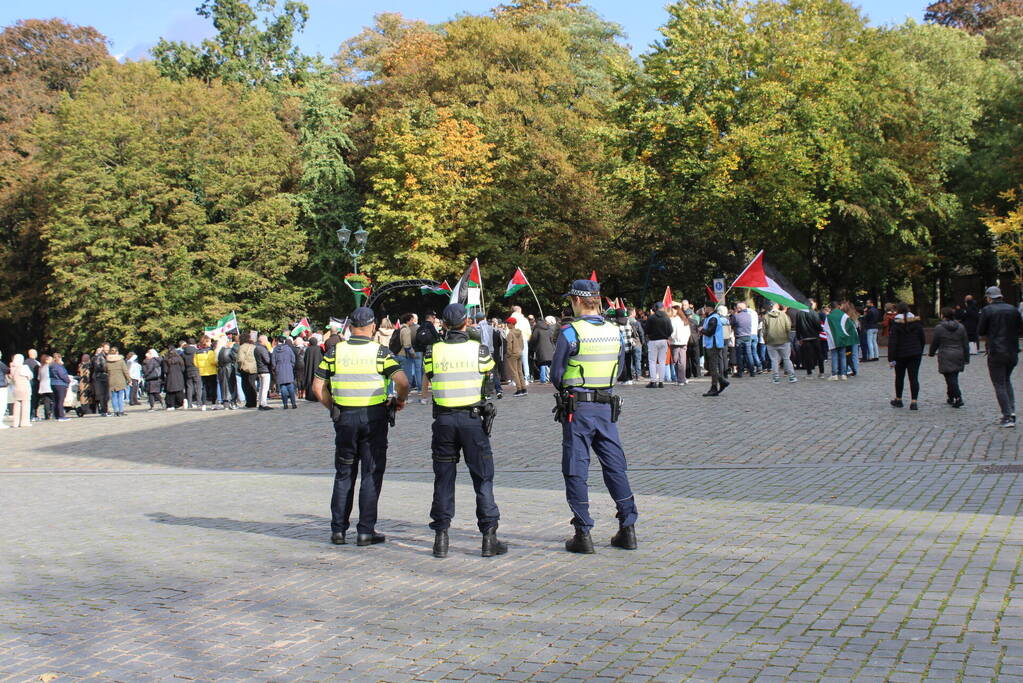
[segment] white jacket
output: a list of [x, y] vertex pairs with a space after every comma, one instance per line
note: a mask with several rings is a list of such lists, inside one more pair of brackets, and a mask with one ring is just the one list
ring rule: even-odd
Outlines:
[[691, 329], [689, 325], [684, 322], [681, 318], [676, 316], [671, 318], [672, 328], [672, 334], [670, 342], [671, 346], [687, 346], [691, 335]]

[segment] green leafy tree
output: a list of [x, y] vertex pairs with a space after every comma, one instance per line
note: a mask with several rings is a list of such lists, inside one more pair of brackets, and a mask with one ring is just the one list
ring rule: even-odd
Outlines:
[[[294, 44], [294, 35], [303, 31], [309, 15], [306, 3], [290, 0], [283, 2], [281, 13], [276, 13], [277, 0], [204, 0], [197, 10], [197, 15], [211, 20], [218, 33], [214, 38], [204, 40], [199, 46], [161, 39], [151, 52], [161, 74], [174, 79], [197, 78], [208, 82], [217, 79], [249, 86], [275, 86], [283, 82], [297, 83], [306, 78], [315, 63], [313, 59], [302, 54]], [[258, 23], [262, 18], [262, 29]]]
[[237, 85], [163, 79], [150, 63], [97, 68], [73, 100], [66, 100], [40, 132], [51, 213], [42, 233], [47, 242], [46, 261], [55, 275], [47, 290], [51, 308], [50, 339], [64, 347], [88, 348], [104, 337], [134, 345], [163, 343], [196, 330], [234, 309], [243, 325], [272, 330], [300, 311], [308, 293], [290, 281], [292, 271], [306, 260], [305, 237], [296, 224], [299, 210], [292, 194], [297, 157], [295, 144], [275, 116], [269, 95], [261, 92], [246, 93]]

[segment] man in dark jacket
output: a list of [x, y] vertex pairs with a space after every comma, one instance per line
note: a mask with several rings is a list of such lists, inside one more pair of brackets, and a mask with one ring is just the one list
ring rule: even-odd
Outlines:
[[107, 354], [110, 348], [109, 343], [104, 342], [93, 357], [91, 363], [91, 385], [97, 406], [98, 414], [105, 417], [109, 415], [108, 411], [109, 391], [109, 374], [107, 366]]
[[865, 346], [863, 356], [863, 360], [867, 362], [875, 361], [879, 360], [879, 351], [877, 340], [882, 315], [873, 300], [868, 300], [865, 307], [863, 315], [860, 320], [862, 328], [865, 334]]
[[179, 343], [181, 356], [184, 363], [185, 373], [185, 409], [197, 409], [201, 405], [202, 383], [199, 369], [195, 362], [195, 357], [198, 352], [195, 338], [189, 338], [187, 342], [183, 340]]
[[972, 295], [966, 295], [964, 299], [964, 305], [958, 313], [957, 318], [965, 327], [969, 341], [971, 345], [971, 353], [979, 353], [979, 336], [978, 332], [980, 316], [980, 309]]
[[258, 340], [254, 348], [254, 357], [256, 365], [256, 373], [258, 377], [258, 398], [259, 404], [258, 409], [264, 411], [273, 409], [268, 403], [268, 399], [271, 377], [271, 367], [272, 363], [270, 353], [267, 347], [269, 338], [265, 335], [259, 335]]
[[1004, 301], [999, 287], [991, 286], [985, 292], [988, 303], [981, 312], [979, 316], [977, 331], [980, 336], [986, 337], [987, 358], [989, 373], [1002, 414], [999, 424], [1003, 427], [1015, 428], [1016, 422], [1013, 388], [1011, 382], [1011, 374], [1018, 361], [1019, 347], [1019, 338], [1023, 333], [1023, 319], [1019, 310]]
[[545, 384], [549, 381], [550, 367], [553, 358], [554, 346], [554, 335], [555, 331], [549, 321], [545, 319], [540, 319], [536, 323], [530, 338], [528, 348], [532, 352], [534, 361], [538, 369], [540, 383]]
[[819, 335], [823, 329], [817, 312], [812, 308], [808, 310], [800, 311], [796, 318], [796, 335], [800, 343], [800, 358], [802, 368], [806, 371], [807, 377], [811, 377], [816, 364], [819, 369], [819, 377], [824, 378], [824, 368], [823, 357], [820, 353]]
[[667, 373], [667, 351], [673, 328], [671, 321], [664, 310], [663, 302], [656, 302], [654, 306], [654, 314], [648, 318], [645, 332], [648, 340], [647, 346], [649, 355], [650, 381], [646, 388], [663, 388], [663, 382]]
[[293, 348], [283, 335], [278, 337], [276, 345], [271, 355], [271, 363], [276, 379], [284, 409], [288, 409], [289, 399], [292, 408], [297, 408], [294, 389], [295, 373], [295, 364], [296, 360]]

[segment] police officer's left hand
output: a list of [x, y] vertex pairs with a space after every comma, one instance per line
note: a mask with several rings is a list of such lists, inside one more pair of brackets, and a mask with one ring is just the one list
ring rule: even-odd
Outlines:
[[403, 410], [405, 408], [407, 401], [395, 397], [396, 410], [399, 411]]

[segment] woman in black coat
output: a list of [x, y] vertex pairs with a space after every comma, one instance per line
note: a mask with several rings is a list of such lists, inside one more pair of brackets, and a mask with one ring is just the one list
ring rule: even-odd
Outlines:
[[163, 360], [166, 394], [166, 404], [167, 410], [175, 410], [183, 405], [183, 397], [185, 386], [185, 371], [183, 357], [172, 347], [168, 347]]
[[947, 402], [955, 408], [961, 408], [964, 404], [958, 380], [958, 376], [969, 362], [970, 356], [968, 333], [964, 325], [954, 320], [955, 312], [952, 308], [946, 307], [941, 312], [943, 320], [934, 330], [929, 353], [930, 357], [938, 356], [938, 370], [945, 377], [947, 388]]
[[917, 400], [919, 393], [919, 369], [926, 342], [921, 320], [910, 312], [908, 304], [901, 302], [896, 306], [896, 314], [890, 324], [888, 346], [888, 357], [891, 365], [895, 370], [895, 397], [891, 402], [891, 406], [899, 408], [903, 407], [902, 397], [905, 378], [908, 374], [911, 393], [910, 410], [917, 410]]
[[142, 365], [146, 391], [148, 396], [149, 406], [149, 411], [154, 410], [155, 404], [159, 403], [162, 405], [161, 393], [163, 373], [163, 364], [158, 354], [154, 349], [150, 349], [147, 353]]

